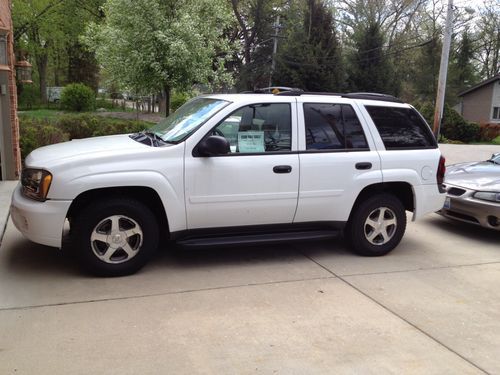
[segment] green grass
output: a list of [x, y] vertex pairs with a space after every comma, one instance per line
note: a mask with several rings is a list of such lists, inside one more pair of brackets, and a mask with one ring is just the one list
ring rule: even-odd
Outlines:
[[18, 112], [19, 116], [35, 119], [39, 120], [46, 119], [50, 119], [48, 120], [54, 119], [58, 117], [64, 113], [64, 112], [58, 109], [38, 109], [34, 110], [20, 111]]

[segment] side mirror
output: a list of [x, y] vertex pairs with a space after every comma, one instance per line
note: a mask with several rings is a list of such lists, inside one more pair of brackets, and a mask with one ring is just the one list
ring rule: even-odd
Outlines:
[[197, 154], [204, 157], [211, 156], [225, 155], [230, 153], [230, 146], [229, 142], [226, 138], [219, 136], [209, 136], [201, 141], [198, 145], [197, 150]]

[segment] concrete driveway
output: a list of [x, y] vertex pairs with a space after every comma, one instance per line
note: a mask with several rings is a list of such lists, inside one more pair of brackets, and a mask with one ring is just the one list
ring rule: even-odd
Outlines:
[[[0, 251], [0, 374], [86, 374], [90, 373], [151, 374], [376, 374], [380, 373], [453, 374], [500, 373], [500, 233], [449, 221], [437, 215], [431, 215], [418, 222], [410, 223], [401, 245], [389, 255], [381, 258], [362, 258], [349, 253], [341, 242], [316, 242], [204, 251], [163, 250], [138, 274], [130, 277], [107, 279], [89, 277], [78, 272], [71, 254], [28, 242], [9, 224]], [[466, 152], [456, 147], [444, 149], [449, 162], [458, 161]], [[470, 152], [491, 154], [491, 150], [480, 147]]]

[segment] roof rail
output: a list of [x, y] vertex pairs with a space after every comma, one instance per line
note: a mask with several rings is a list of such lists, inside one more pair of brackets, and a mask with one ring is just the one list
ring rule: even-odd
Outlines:
[[301, 89], [297, 88], [286, 87], [280, 86], [273, 86], [269, 87], [256, 89], [253, 91], [245, 91], [241, 93], [264, 93], [285, 96], [317, 95], [333, 96], [337, 96], [346, 98], [357, 99], [362, 99], [382, 101], [392, 102], [399, 103], [405, 103], [400, 99], [391, 95], [378, 93], [365, 92], [343, 93], [319, 92], [307, 92]]
[[245, 94], [252, 93], [263, 93], [279, 95], [285, 95], [288, 93], [303, 93], [303, 90], [298, 88], [294, 88], [281, 86], [269, 86], [271, 87], [259, 88], [258, 88], [252, 91], [246, 91], [240, 92]]
[[400, 99], [391, 95], [383, 94], [379, 93], [361, 92], [354, 92], [356, 93], [352, 93], [342, 94], [343, 97], [355, 99], [366, 99], [373, 100], [386, 101], [390, 102], [405, 103]]

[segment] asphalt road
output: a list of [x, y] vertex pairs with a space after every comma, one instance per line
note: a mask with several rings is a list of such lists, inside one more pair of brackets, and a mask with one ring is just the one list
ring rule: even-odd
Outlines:
[[[190, 251], [164, 249], [138, 274], [130, 277], [106, 279], [89, 277], [80, 273], [70, 254], [28, 242], [9, 223], [0, 251], [0, 374], [86, 374], [90, 373], [129, 374], [371, 374], [387, 373], [424, 374], [463, 374], [500, 373], [500, 233], [449, 221], [435, 214], [410, 224], [401, 245], [386, 257], [366, 258], [351, 255], [341, 242], [309, 242], [284, 245]], [[469, 151], [477, 160], [500, 148], [489, 146], [466, 149], [462, 147], [442, 147], [449, 162], [460, 161]]]

